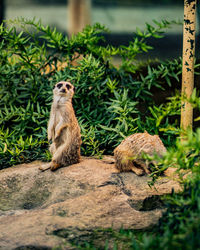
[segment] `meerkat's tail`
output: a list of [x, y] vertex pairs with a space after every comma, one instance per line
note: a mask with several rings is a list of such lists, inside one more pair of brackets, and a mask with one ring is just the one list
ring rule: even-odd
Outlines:
[[40, 166], [39, 165], [39, 170], [41, 170], [43, 172], [51, 168], [51, 163], [47, 163], [49, 164], [44, 164]]

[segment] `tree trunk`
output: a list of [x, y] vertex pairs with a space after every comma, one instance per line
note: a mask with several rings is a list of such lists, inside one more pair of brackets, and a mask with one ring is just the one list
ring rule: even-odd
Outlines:
[[75, 34], [82, 30], [86, 25], [91, 24], [91, 19], [90, 15], [91, 9], [91, 0], [69, 0], [68, 3], [68, 9], [69, 17], [68, 21], [69, 25], [68, 28], [68, 33], [70, 37], [73, 34]]
[[195, 33], [196, 11], [196, 0], [184, 0], [184, 16], [183, 39], [183, 50], [182, 73], [182, 98], [183, 98], [181, 110], [181, 127], [184, 131], [185, 130], [189, 128], [192, 128], [193, 120], [193, 110], [192, 106], [188, 101], [189, 97], [190, 98], [193, 91], [194, 83], [194, 67], [195, 45]]

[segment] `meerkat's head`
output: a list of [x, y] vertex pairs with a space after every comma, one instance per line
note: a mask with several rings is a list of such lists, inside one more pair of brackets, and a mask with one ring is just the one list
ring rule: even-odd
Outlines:
[[67, 100], [65, 101], [72, 99], [72, 98], [74, 94], [75, 89], [73, 85], [68, 81], [64, 82], [66, 81], [61, 81], [57, 83], [56, 84], [54, 87], [53, 92], [54, 96], [59, 97], [65, 97], [63, 98]]

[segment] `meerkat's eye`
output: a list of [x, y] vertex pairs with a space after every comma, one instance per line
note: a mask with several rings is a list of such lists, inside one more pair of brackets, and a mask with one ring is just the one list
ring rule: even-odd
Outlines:
[[60, 89], [63, 85], [64, 84], [61, 83], [57, 84], [57, 88]]
[[71, 85], [67, 84], [66, 83], [66, 88], [69, 90], [71, 87]]

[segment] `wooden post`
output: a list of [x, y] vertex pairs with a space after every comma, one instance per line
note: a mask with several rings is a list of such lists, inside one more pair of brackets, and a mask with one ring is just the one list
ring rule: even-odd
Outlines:
[[91, 24], [91, 19], [90, 15], [91, 11], [91, 0], [68, 0], [68, 9], [69, 17], [68, 22], [69, 24], [68, 29], [68, 33], [70, 37], [73, 34], [75, 34], [83, 29], [86, 25]]
[[[194, 83], [194, 67], [195, 45], [195, 33], [196, 11], [196, 0], [184, 0], [184, 16], [183, 39], [183, 50], [182, 73], [182, 97], [188, 99], [190, 98], [193, 91]], [[193, 110], [192, 106], [187, 100], [183, 100], [182, 102], [181, 113], [181, 127], [184, 131], [188, 128], [192, 128], [193, 120]]]

